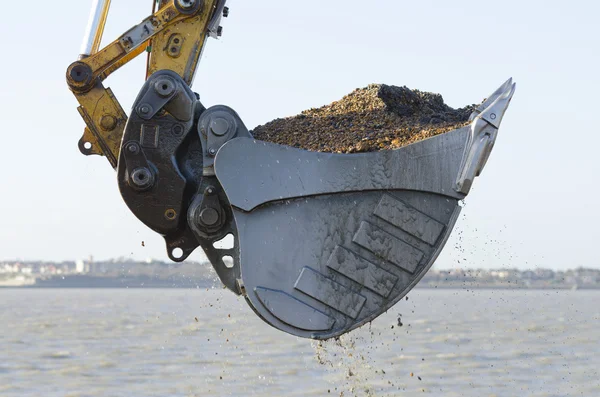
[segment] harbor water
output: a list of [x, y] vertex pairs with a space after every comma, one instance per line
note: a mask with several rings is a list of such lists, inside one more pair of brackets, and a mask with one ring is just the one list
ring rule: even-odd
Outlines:
[[0, 396], [377, 396], [416, 395], [453, 396], [600, 396], [600, 291], [462, 290], [417, 289], [376, 321], [336, 341], [318, 342], [295, 338], [271, 328], [255, 316], [244, 300], [222, 289], [0, 289]]

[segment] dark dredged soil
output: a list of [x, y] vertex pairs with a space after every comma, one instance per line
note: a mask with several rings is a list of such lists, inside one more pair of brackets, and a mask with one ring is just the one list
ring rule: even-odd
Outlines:
[[380, 84], [372, 84], [367, 87], [358, 89], [338, 101], [320, 108], [307, 110], [296, 116], [274, 120], [264, 125], [256, 127], [252, 132], [256, 139], [314, 151], [344, 153], [365, 152], [398, 148], [466, 125], [475, 105], [454, 109], [445, 104], [441, 95], [413, 90], [407, 88]]

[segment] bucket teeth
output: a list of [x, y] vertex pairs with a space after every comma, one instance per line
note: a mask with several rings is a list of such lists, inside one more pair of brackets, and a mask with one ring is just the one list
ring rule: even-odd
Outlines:
[[510, 78], [503, 84], [493, 93], [480, 105], [477, 108], [472, 114], [469, 121], [472, 121], [481, 114], [487, 109], [499, 98], [508, 92], [511, 87], [513, 87], [513, 94], [515, 85], [512, 78]]
[[481, 118], [498, 129], [499, 128], [505, 113], [516, 90], [516, 83], [512, 83], [512, 79], [507, 82], [506, 87], [503, 86], [504, 90], [495, 98], [493, 102], [486, 107], [479, 116]]
[[496, 139], [497, 133], [505, 113], [515, 92], [516, 86], [512, 79], [508, 80], [499, 88], [481, 105], [476, 110], [471, 117], [472, 121], [470, 137], [455, 186], [456, 191], [466, 195], [470, 191], [475, 177], [479, 176], [486, 164]]

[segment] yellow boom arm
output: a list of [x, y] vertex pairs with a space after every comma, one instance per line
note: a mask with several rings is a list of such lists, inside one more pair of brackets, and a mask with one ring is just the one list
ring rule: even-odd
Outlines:
[[158, 10], [101, 50], [98, 51], [111, 0], [95, 0], [86, 37], [79, 60], [73, 63], [68, 67], [66, 76], [68, 85], [80, 104], [78, 110], [87, 125], [79, 142], [80, 151], [86, 155], [104, 155], [115, 169], [116, 168], [124, 129], [127, 120], [127, 116], [111, 90], [103, 86], [102, 81], [119, 68], [143, 52], [149, 51], [147, 77], [159, 70], [172, 70], [181, 76], [189, 86], [192, 82], [207, 36], [214, 30], [224, 8], [224, 0], [174, 0], [158, 2]]

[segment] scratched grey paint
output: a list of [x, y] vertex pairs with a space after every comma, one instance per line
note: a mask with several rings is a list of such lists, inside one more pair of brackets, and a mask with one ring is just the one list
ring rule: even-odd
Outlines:
[[366, 298], [356, 293], [351, 290], [316, 271], [305, 266], [293, 287], [298, 290], [334, 309], [354, 319], [357, 317], [365, 304]]
[[423, 252], [415, 248], [402, 240], [397, 238], [381, 229], [366, 222], [362, 222], [359, 230], [353, 238], [353, 242], [368, 250], [377, 256], [381, 257], [410, 272], [413, 273], [424, 256]]
[[384, 195], [375, 212], [375, 215], [401, 229], [433, 246], [443, 231], [444, 225], [434, 219], [406, 204], [401, 201], [396, 199], [389, 195]]
[[354, 281], [377, 293], [386, 299], [391, 292], [398, 279], [399, 278], [379, 267], [373, 263], [366, 260], [348, 249], [338, 246], [332, 254], [327, 264], [329, 268], [333, 269]]

